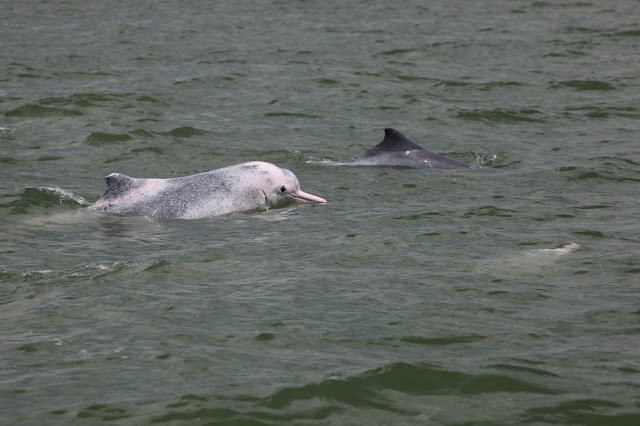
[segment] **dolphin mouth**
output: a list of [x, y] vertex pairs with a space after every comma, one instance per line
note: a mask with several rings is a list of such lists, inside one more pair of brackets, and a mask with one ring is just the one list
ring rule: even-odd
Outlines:
[[326, 204], [326, 200], [322, 198], [305, 192], [300, 190], [295, 192], [288, 195], [298, 201], [306, 203], [322, 204]]

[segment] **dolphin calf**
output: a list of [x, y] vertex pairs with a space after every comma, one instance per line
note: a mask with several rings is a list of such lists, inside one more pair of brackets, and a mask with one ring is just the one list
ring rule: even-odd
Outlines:
[[106, 193], [89, 209], [124, 215], [137, 215], [168, 218], [194, 219], [215, 216], [235, 212], [243, 212], [255, 210], [263, 210], [292, 203], [296, 201], [320, 204], [325, 204], [327, 200], [301, 191], [297, 177], [288, 170], [270, 163], [257, 161], [244, 163], [185, 177], [166, 179], [145, 179], [135, 178], [116, 173], [106, 176]]
[[384, 140], [379, 144], [348, 160], [343, 162], [344, 164], [370, 166], [371, 165], [396, 166], [402, 166], [416, 168], [431, 168], [444, 169], [471, 168], [472, 166], [462, 162], [428, 151], [410, 140], [396, 130], [391, 128], [386, 128]]

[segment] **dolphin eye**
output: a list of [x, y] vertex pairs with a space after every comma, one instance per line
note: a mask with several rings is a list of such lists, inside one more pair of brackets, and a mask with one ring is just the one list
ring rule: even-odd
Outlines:
[[283, 194], [286, 190], [286, 187], [284, 185], [282, 186], [281, 186], [280, 190]]

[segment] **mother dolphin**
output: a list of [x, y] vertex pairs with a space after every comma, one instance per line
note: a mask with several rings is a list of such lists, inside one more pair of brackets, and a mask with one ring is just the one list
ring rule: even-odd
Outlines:
[[125, 215], [138, 215], [169, 218], [194, 219], [215, 216], [229, 213], [256, 210], [264, 210], [296, 201], [320, 204], [326, 204], [325, 199], [303, 192], [300, 188], [298, 180], [293, 173], [270, 163], [256, 161], [231, 166], [203, 173], [184, 177], [167, 179], [139, 179], [116, 173], [106, 176], [107, 189], [103, 196], [89, 208], [96, 210]]

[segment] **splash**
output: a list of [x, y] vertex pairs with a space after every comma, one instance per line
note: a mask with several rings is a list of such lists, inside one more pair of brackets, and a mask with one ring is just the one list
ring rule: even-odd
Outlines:
[[53, 187], [27, 187], [18, 195], [17, 199], [4, 204], [0, 204], [0, 208], [8, 210], [10, 214], [26, 214], [32, 212], [32, 208], [53, 208], [58, 206], [73, 207], [84, 207], [90, 204], [87, 200], [68, 191], [61, 188]]
[[557, 248], [545, 249], [540, 249], [530, 250], [526, 255], [533, 256], [559, 256], [568, 254], [580, 248], [580, 245], [576, 243], [571, 242]]
[[69, 201], [74, 202], [82, 206], [88, 206], [90, 203], [82, 197], [76, 195], [71, 192], [61, 188], [55, 187], [39, 187], [38, 189], [52, 195], [59, 197], [59, 204]]

